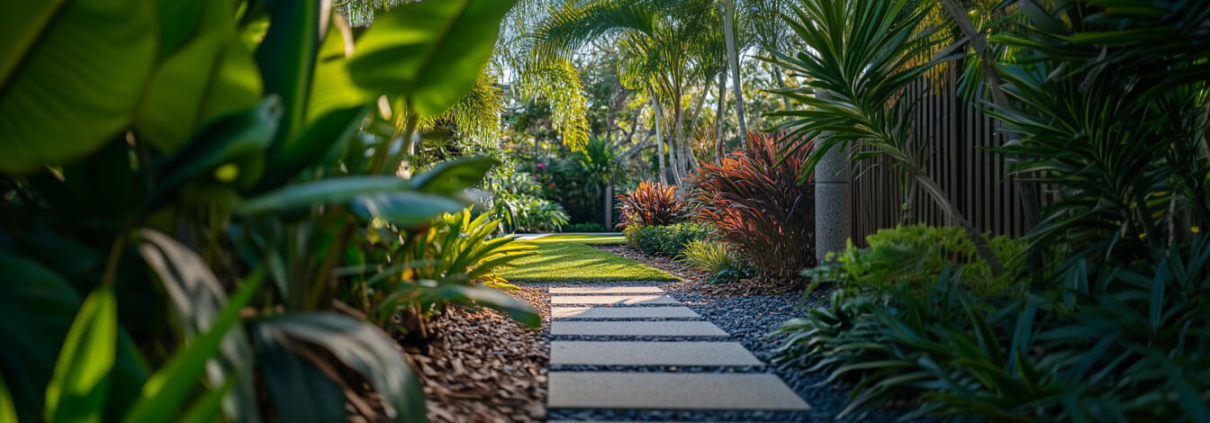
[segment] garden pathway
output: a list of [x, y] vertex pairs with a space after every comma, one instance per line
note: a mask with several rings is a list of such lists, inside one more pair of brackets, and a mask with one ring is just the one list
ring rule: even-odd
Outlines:
[[712, 414], [725, 413], [729, 421], [780, 415], [785, 416], [808, 410], [809, 406], [774, 374], [764, 372], [764, 364], [739, 343], [731, 341], [728, 334], [655, 286], [592, 286], [551, 288], [551, 345], [548, 408], [555, 418], [597, 419], [592, 410], [621, 410], [628, 419], [647, 420], [686, 413], [710, 420]]

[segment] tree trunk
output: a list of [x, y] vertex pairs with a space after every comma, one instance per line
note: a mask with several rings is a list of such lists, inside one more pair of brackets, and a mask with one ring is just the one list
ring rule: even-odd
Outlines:
[[611, 170], [608, 182], [606, 182], [604, 204], [604, 225], [607, 232], [613, 228], [612, 216], [613, 204], [613, 193], [614, 187], [613, 174]]
[[720, 163], [725, 156], [724, 135], [724, 117], [726, 90], [726, 78], [727, 72], [725, 66], [719, 73], [719, 83], [716, 110], [716, 126], [715, 155], [715, 162]]
[[747, 138], [747, 127], [745, 119], [742, 86], [740, 82], [740, 70], [738, 58], [738, 50], [733, 29], [733, 23], [734, 19], [733, 15], [735, 11], [734, 0], [723, 0], [723, 11], [724, 29], [729, 65], [731, 69], [733, 90], [742, 145], [746, 151], [748, 147]]
[[[977, 31], [967, 15], [965, 10], [953, 0], [943, 0], [944, 7], [962, 31], [970, 40], [970, 45], [979, 61], [984, 81], [987, 86], [995, 105], [1002, 110], [1011, 110], [1009, 100], [1002, 88], [1002, 84], [993, 60], [987, 49], [987, 40], [985, 36]], [[1041, 208], [1037, 184], [1033, 182], [1023, 182], [1019, 180], [1015, 183], [1021, 195], [1026, 231], [1032, 230], [1040, 220]], [[1029, 253], [1029, 266], [1034, 273], [1041, 272], [1043, 264], [1043, 259], [1039, 251], [1035, 249]], [[1019, 141], [1019, 135], [1015, 133], [1008, 133], [1001, 131], [1002, 121], [995, 119], [996, 131], [1004, 135], [1006, 144]]]
[[664, 155], [665, 155], [662, 128], [662, 113], [658, 101], [653, 93], [652, 99], [653, 109], [653, 116], [655, 128], [657, 146], [658, 170], [657, 181], [665, 184], [667, 180], [666, 175]]
[[[778, 85], [782, 89], [788, 88], [785, 82], [784, 77], [780, 69], [774, 69], [772, 72]], [[790, 98], [786, 96], [782, 96], [781, 95], [785, 110], [791, 110], [792, 106]]]
[[693, 149], [693, 145], [692, 136], [699, 124], [702, 113], [704, 102], [713, 82], [712, 78], [707, 80], [705, 85], [702, 89], [694, 111], [694, 115], [691, 121], [690, 132], [690, 136], [691, 140], [687, 146], [686, 155], [688, 162], [687, 171], [691, 171], [697, 169], [697, 159]]
[[673, 91], [673, 123], [672, 134], [674, 138], [672, 148], [670, 148], [670, 158], [674, 164], [673, 169], [675, 184], [680, 188], [684, 177], [684, 167], [685, 159], [683, 151], [684, 143], [683, 106], [681, 101], [683, 96], [682, 88], [678, 86]]

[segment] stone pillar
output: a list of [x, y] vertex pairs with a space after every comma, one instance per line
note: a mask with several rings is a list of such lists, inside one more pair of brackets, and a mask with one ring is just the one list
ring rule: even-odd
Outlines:
[[[849, 208], [849, 185], [850, 171], [846, 146], [836, 146], [821, 158], [814, 170], [815, 190], [815, 252], [817, 261], [822, 263], [827, 252], [840, 252], [844, 250], [850, 235]], [[817, 92], [817, 96], [827, 96], [827, 92]], [[826, 132], [819, 137], [827, 137]]]

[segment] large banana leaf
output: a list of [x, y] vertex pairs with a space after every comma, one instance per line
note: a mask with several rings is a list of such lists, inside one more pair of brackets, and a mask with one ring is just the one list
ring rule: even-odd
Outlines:
[[[156, 71], [139, 106], [134, 124], [140, 140], [148, 142], [162, 152], [170, 152], [188, 141], [192, 135], [215, 118], [254, 106], [261, 99], [262, 81], [251, 53], [246, 49], [235, 31], [234, 14], [229, 1], [205, 2], [200, 13], [197, 31], [187, 43], [171, 53]], [[171, 30], [177, 22], [165, 22], [165, 30]], [[173, 3], [189, 4], [198, 4], [198, 0], [187, 0]]]
[[156, 53], [155, 15], [148, 0], [67, 0], [63, 1], [6, 1], [0, 5], [0, 76], [0, 152], [0, 172], [29, 172], [47, 164], [62, 164], [82, 157], [123, 132], [151, 71]]
[[354, 83], [368, 90], [393, 96], [401, 95], [407, 98], [414, 111], [425, 116], [439, 115], [471, 89], [492, 53], [499, 33], [500, 21], [517, 0], [450, 0], [406, 3], [379, 17], [358, 41], [355, 53], [348, 66]]

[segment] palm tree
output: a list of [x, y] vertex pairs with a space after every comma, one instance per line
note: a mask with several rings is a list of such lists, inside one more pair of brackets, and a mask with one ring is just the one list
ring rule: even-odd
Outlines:
[[809, 107], [805, 110], [791, 110], [772, 113], [788, 119], [776, 128], [787, 132], [794, 141], [787, 148], [794, 150], [805, 148], [817, 137], [826, 135], [816, 142], [804, 171], [810, 173], [828, 151], [858, 143], [872, 149], [852, 155], [855, 160], [877, 157], [888, 157], [899, 170], [922, 188], [957, 225], [964, 228], [980, 254], [996, 275], [1003, 273], [1003, 266], [984, 238], [951, 202], [938, 183], [926, 172], [924, 147], [911, 134], [912, 102], [903, 95], [908, 84], [939, 63], [956, 58], [951, 52], [953, 47], [943, 50], [930, 59], [924, 57], [934, 50], [938, 42], [932, 36], [937, 29], [921, 25], [930, 9], [912, 7], [913, 0], [868, 1], [856, 0], [804, 0], [784, 19], [808, 47], [791, 56], [777, 52], [772, 62], [808, 77], [802, 87], [776, 91]]
[[[624, 85], [646, 90], [656, 108], [655, 123], [671, 133], [669, 159], [674, 177], [678, 181], [687, 176], [692, 154], [685, 137], [686, 116], [683, 101], [690, 86], [715, 74], [717, 67], [703, 66], [700, 44], [710, 41], [709, 30], [718, 26], [712, 24], [717, 15], [712, 13], [711, 2], [704, 0], [597, 0], [579, 4], [568, 4], [552, 12], [533, 34], [534, 43], [532, 63], [538, 64], [567, 59], [593, 40], [606, 39], [615, 41], [625, 52], [619, 63], [619, 75]], [[663, 104], [671, 105], [671, 119], [663, 119], [667, 111]], [[663, 140], [662, 131], [657, 130], [658, 142]]]

